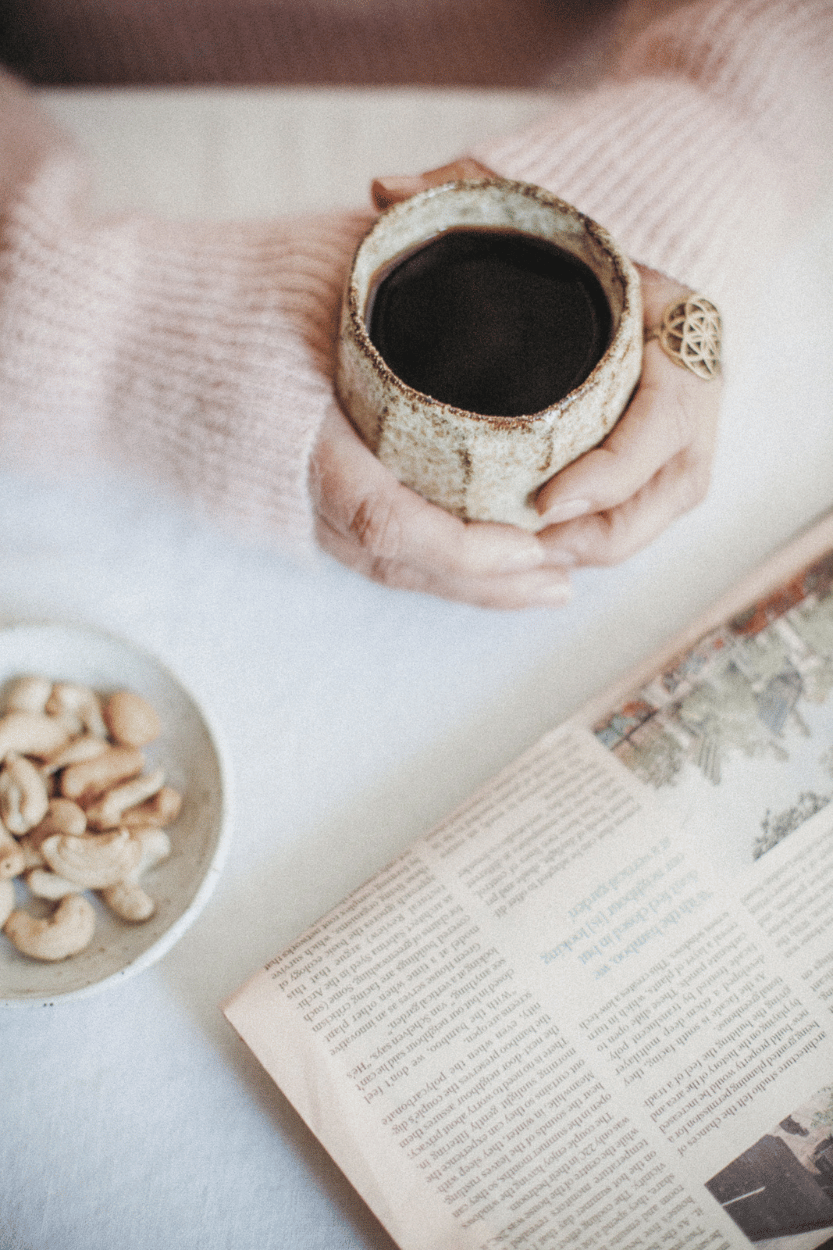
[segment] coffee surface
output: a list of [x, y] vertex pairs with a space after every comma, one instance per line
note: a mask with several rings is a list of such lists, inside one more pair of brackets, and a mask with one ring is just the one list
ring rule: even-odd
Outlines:
[[392, 371], [411, 387], [435, 399], [482, 415], [517, 416], [538, 412], [567, 395], [584, 381], [609, 345], [612, 315], [598, 279], [585, 264], [553, 243], [511, 230], [455, 227], [393, 262], [378, 276], [369, 296], [365, 317], [370, 339]]

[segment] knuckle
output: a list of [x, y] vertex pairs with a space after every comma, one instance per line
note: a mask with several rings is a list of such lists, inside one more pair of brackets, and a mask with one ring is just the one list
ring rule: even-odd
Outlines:
[[396, 508], [390, 500], [383, 496], [376, 494], [363, 498], [354, 511], [349, 523], [349, 532], [372, 562], [376, 565], [396, 560], [401, 549], [401, 527]]
[[677, 448], [684, 449], [688, 447], [695, 441], [698, 431], [697, 415], [690, 395], [681, 389], [676, 392], [674, 403], [671, 407], [670, 417], [673, 427]]
[[614, 508], [598, 516], [598, 531], [594, 548], [594, 563], [604, 567], [614, 566], [622, 562], [632, 553], [633, 547], [631, 536], [631, 527], [627, 522], [622, 508]]

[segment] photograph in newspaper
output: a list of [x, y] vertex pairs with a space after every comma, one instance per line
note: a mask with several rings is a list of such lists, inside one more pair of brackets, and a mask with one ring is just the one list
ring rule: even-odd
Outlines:
[[727, 869], [745, 870], [833, 799], [833, 556], [827, 555], [761, 601], [708, 634], [594, 727], [597, 738], [641, 779], [653, 785], [705, 850], [714, 852]]
[[771, 1245], [776, 1238], [785, 1249], [800, 1242], [801, 1250], [811, 1250], [826, 1243], [833, 1234], [833, 1086], [828, 1086], [772, 1127], [746, 1150], [707, 1182], [707, 1188], [750, 1240]]

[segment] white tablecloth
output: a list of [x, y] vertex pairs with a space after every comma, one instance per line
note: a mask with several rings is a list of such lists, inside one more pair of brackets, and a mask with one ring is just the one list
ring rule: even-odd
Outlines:
[[[149, 647], [204, 701], [221, 730], [235, 778], [234, 843], [227, 867], [207, 910], [162, 963], [100, 996], [50, 1008], [0, 1013], [0, 1247], [4, 1250], [346, 1250], [390, 1247], [389, 1240], [220, 1015], [219, 1005], [259, 964], [605, 683], [653, 649], [756, 561], [833, 501], [833, 334], [831, 213], [763, 276], [761, 302], [736, 324], [721, 442], [710, 499], [624, 568], [579, 572], [575, 601], [565, 610], [502, 614], [381, 589], [324, 558], [311, 568], [236, 541], [129, 481], [106, 476], [59, 486], [8, 474], [0, 479], [0, 615], [7, 620], [36, 616], [90, 621]], [[477, 133], [512, 126], [541, 107], [537, 98], [468, 92], [46, 92], [46, 105], [78, 132], [99, 165], [98, 195], [104, 207], [141, 203], [173, 215], [267, 213], [302, 207], [362, 203], [368, 176], [443, 161]]]

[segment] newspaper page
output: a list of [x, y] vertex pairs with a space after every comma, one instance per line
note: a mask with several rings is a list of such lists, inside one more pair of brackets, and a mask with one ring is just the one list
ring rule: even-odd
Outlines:
[[319, 921], [252, 978], [224, 1007], [226, 1015], [403, 1250], [496, 1250], [507, 1247], [589, 1250], [723, 1250], [755, 1244], [774, 1250], [814, 1250], [833, 1238], [833, 813], [833, 534], [827, 522], [773, 562], [745, 596], [607, 705], [552, 732], [449, 818]]

